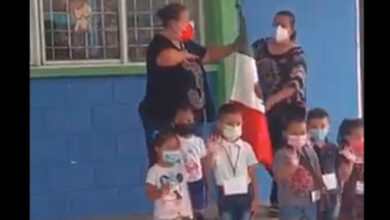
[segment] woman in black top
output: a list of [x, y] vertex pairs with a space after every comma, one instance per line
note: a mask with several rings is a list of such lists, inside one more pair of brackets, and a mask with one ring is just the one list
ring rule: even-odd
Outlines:
[[[156, 35], [149, 45], [147, 51], [147, 77], [146, 94], [139, 107], [139, 111], [144, 127], [147, 146], [150, 146], [155, 134], [161, 130], [169, 127], [176, 111], [181, 105], [189, 104], [193, 107], [197, 121], [206, 120], [210, 122], [214, 120], [215, 114], [205, 73], [203, 63], [208, 62], [212, 62], [225, 57], [233, 52], [238, 50], [241, 40], [226, 46], [218, 46], [210, 48], [204, 48], [190, 39], [188, 28], [189, 24], [189, 12], [183, 5], [176, 3], [171, 3], [158, 11], [157, 14], [163, 24], [164, 30]], [[148, 148], [149, 164], [152, 165], [155, 160], [155, 150]]]
[[[259, 97], [262, 97], [265, 102], [266, 115], [274, 153], [283, 143], [282, 130], [283, 117], [297, 107], [306, 107], [304, 87], [306, 71], [306, 64], [303, 57], [303, 51], [301, 47], [296, 44], [295, 17], [290, 11], [279, 11], [274, 18], [275, 36], [255, 41], [252, 46], [254, 53], [254, 57], [256, 61], [260, 83], [255, 85], [255, 90]], [[277, 201], [276, 194], [276, 186], [274, 182], [271, 194], [271, 203], [276, 205]]]

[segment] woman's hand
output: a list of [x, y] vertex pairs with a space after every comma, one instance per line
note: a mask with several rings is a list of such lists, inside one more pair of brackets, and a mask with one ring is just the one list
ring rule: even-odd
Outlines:
[[289, 86], [285, 87], [282, 90], [275, 94], [269, 97], [265, 103], [265, 110], [267, 111], [271, 109], [274, 105], [290, 97], [295, 94], [297, 90], [291, 87], [287, 87]]
[[189, 51], [184, 51], [183, 54], [183, 61], [187, 63], [190, 63], [195, 61], [199, 59], [199, 56], [197, 56], [188, 52]]
[[262, 99], [262, 93], [261, 89], [259, 85], [259, 82], [256, 82], [254, 86], [254, 91], [256, 95], [259, 99]]

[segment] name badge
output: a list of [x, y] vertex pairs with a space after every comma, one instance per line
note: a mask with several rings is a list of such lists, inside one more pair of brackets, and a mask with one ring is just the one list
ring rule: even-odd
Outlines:
[[327, 191], [328, 190], [333, 190], [337, 188], [337, 179], [335, 173], [330, 173], [332, 174], [326, 174], [322, 176], [323, 178], [324, 183], [325, 183]]
[[314, 203], [320, 200], [321, 196], [321, 192], [318, 190], [314, 191], [312, 191], [311, 194], [311, 201]]
[[359, 195], [364, 195], [364, 182], [361, 181], [357, 181], [356, 186], [356, 194]]
[[244, 176], [240, 176], [242, 177], [234, 177], [228, 180], [223, 181], [223, 183], [224, 195], [228, 195], [247, 194], [248, 192], [248, 182], [246, 177]]

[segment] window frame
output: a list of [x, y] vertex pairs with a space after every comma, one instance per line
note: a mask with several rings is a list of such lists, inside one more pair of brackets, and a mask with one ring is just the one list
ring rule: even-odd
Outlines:
[[[54, 67], [59, 66], [80, 67], [102, 66], [140, 66], [145, 65], [145, 61], [134, 62], [129, 60], [128, 54], [127, 11], [127, 0], [118, 0], [118, 11], [119, 21], [118, 25], [119, 29], [119, 53], [120, 57], [117, 59], [96, 59], [74, 60], [47, 60], [46, 55], [46, 48], [45, 37], [43, 0], [30, 0], [30, 12], [34, 12], [30, 16], [30, 20], [32, 20], [32, 40], [30, 38], [30, 43], [33, 42], [30, 48], [33, 52], [30, 62], [30, 68], [43, 67]], [[198, 0], [198, 17], [197, 22], [199, 26], [199, 39], [201, 44], [205, 44], [204, 12], [203, 7], [203, 0]]]

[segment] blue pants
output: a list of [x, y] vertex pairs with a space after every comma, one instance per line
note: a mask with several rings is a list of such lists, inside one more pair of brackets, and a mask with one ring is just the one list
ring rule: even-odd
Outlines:
[[253, 193], [250, 186], [249, 185], [248, 194], [224, 196], [222, 187], [218, 187], [218, 207], [219, 215], [221, 220], [249, 220], [251, 216], [250, 210], [253, 197]]
[[340, 196], [337, 194], [330, 194], [329, 199], [330, 197], [330, 202], [329, 206], [325, 208], [325, 210], [318, 211], [319, 213], [318, 220], [337, 220], [339, 219], [340, 207], [341, 203], [340, 200]]
[[284, 205], [279, 206], [279, 220], [317, 220], [317, 205], [316, 203], [312, 203], [305, 206]]

